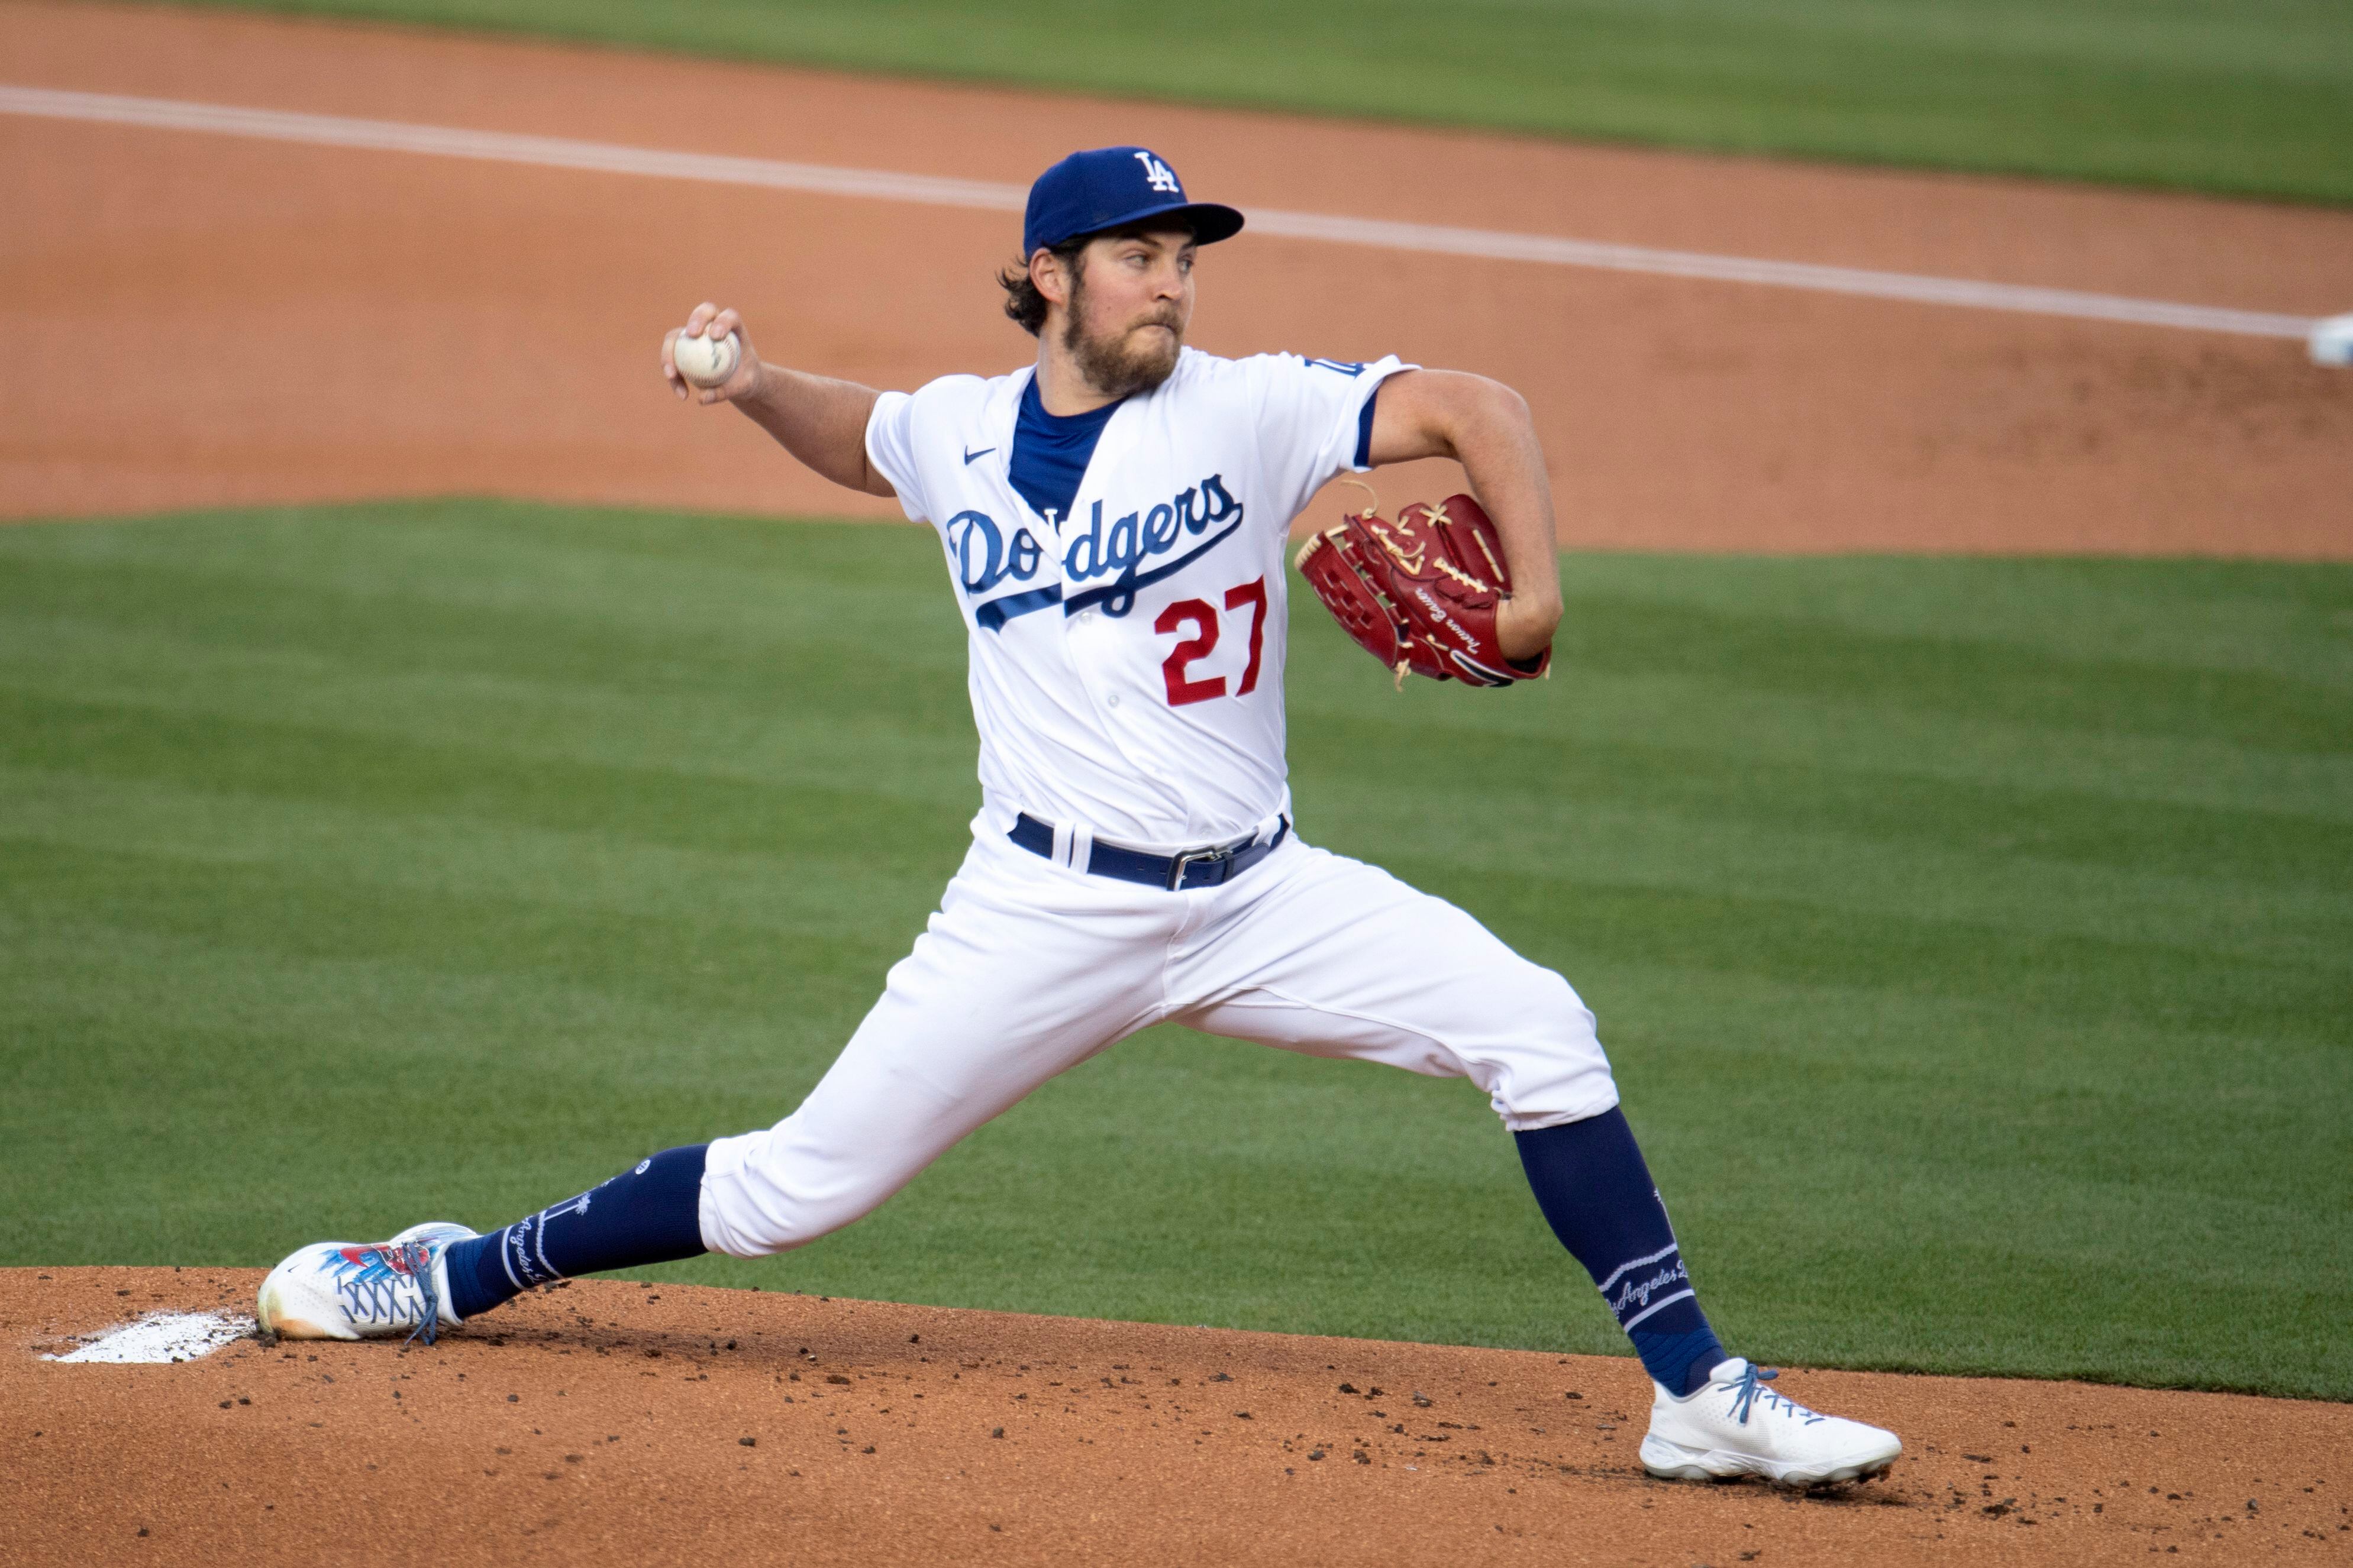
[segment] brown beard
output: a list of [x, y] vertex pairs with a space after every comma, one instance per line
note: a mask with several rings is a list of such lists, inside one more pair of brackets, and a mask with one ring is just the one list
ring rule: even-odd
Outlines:
[[[1081, 328], [1085, 314], [1083, 273], [1075, 276], [1063, 335], [1063, 345], [1092, 388], [1109, 396], [1122, 398], [1155, 388], [1172, 374], [1181, 353], [1183, 324], [1173, 310], [1158, 312], [1112, 335], [1097, 337], [1085, 334]], [[1172, 335], [1163, 347], [1160, 340], [1150, 340], [1150, 346], [1131, 343], [1131, 333], [1152, 323], [1167, 326]]]

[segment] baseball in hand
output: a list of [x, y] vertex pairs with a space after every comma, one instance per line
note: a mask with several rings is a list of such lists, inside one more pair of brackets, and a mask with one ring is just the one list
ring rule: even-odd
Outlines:
[[736, 333], [730, 332], [721, 339], [682, 334], [673, 341], [671, 352], [675, 366], [683, 379], [699, 387], [710, 388], [723, 384], [734, 372], [740, 361], [740, 341]]

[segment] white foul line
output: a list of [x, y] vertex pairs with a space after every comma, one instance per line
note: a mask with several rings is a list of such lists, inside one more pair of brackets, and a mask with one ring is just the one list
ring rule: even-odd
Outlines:
[[[1022, 212], [1028, 191], [1020, 185], [742, 157], [671, 152], [546, 137], [125, 96], [0, 85], [0, 113], [224, 134], [308, 144], [417, 153], [1003, 212]], [[2145, 300], [2105, 294], [1577, 240], [1570, 238], [1271, 209], [1250, 209], [1249, 225], [1256, 233], [1401, 250], [1799, 289], [1844, 295], [2270, 338], [2306, 339], [2318, 323], [2316, 318]]]

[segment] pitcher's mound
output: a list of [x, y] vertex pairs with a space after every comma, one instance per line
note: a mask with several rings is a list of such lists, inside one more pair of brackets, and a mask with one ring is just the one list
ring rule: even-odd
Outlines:
[[584, 1280], [528, 1297], [432, 1346], [235, 1342], [176, 1361], [59, 1360], [125, 1324], [184, 1314], [248, 1315], [259, 1269], [64, 1268], [0, 1270], [0, 1440], [10, 1479], [0, 1497], [0, 1562], [246, 1563], [1727, 1563], [2143, 1561], [2148, 1553], [2353, 1563], [2353, 1406], [2059, 1384], [1789, 1371], [1778, 1386], [1799, 1400], [1895, 1428], [1907, 1447], [1888, 1479], [1822, 1497], [1649, 1480], [1636, 1464], [1649, 1388], [1634, 1361], [1070, 1320], [700, 1288]]

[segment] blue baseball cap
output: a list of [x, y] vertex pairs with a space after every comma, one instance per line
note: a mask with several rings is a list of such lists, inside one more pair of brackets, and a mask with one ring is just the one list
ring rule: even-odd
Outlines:
[[1025, 258], [1048, 247], [1149, 218], [1174, 216], [1190, 226], [1198, 245], [1232, 237], [1245, 224], [1242, 213], [1219, 204], [1188, 202], [1174, 170], [1145, 147], [1118, 146], [1076, 152], [1051, 166], [1034, 181], [1026, 205], [1023, 242]]

